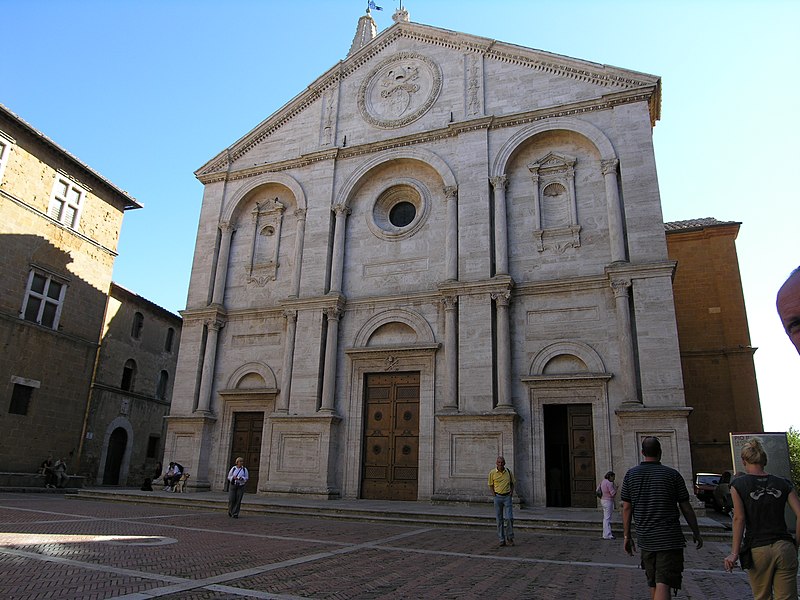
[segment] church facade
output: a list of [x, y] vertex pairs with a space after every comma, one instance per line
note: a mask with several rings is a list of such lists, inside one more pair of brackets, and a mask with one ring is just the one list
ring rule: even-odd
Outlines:
[[660, 110], [660, 78], [410, 22], [402, 9], [379, 35], [369, 12], [360, 19], [351, 52], [289, 103], [195, 172], [205, 187], [167, 435], [165, 460], [179, 460], [191, 473], [195, 489], [220, 489], [233, 458], [243, 456], [251, 473], [251, 489], [262, 494], [409, 500], [487, 500], [486, 475], [501, 454], [515, 474], [521, 501], [532, 506], [595, 506], [594, 488], [608, 469], [622, 473], [638, 462], [641, 436], [659, 436], [665, 460], [691, 480], [691, 462], [671, 280], [675, 265], [668, 256], [651, 135]]

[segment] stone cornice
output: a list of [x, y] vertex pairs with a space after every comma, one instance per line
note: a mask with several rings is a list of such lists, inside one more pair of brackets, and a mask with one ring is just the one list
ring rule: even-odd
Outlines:
[[179, 312], [183, 318], [185, 324], [189, 322], [203, 320], [219, 320], [224, 321], [228, 316], [228, 314], [224, 307], [217, 305], [210, 305], [202, 308], [188, 309]]
[[0, 189], [0, 197], [4, 198], [40, 217], [51, 225], [58, 228], [75, 237], [91, 245], [114, 258], [118, 256], [117, 252], [101, 244], [76, 230], [66, 226], [45, 213], [40, 211], [27, 203], [4, 190]]
[[617, 263], [607, 266], [605, 270], [609, 278], [619, 277], [631, 279], [640, 279], [654, 277], [672, 277], [675, 271], [677, 265], [677, 261], [665, 261], [658, 263], [637, 264], [635, 263]]
[[371, 346], [360, 348], [353, 348], [345, 349], [345, 354], [352, 356], [365, 355], [373, 356], [378, 355], [407, 356], [412, 355], [429, 354], [437, 351], [442, 345], [438, 343], [432, 344], [423, 344], [410, 346], [406, 345], [388, 346]]
[[[96, 338], [93, 340], [80, 337], [80, 336], [53, 329], [21, 318], [17, 315], [0, 312], [0, 319], [5, 320], [18, 326], [24, 328], [31, 328], [31, 330], [36, 331], [44, 335], [52, 335], [58, 338], [66, 339], [85, 346], [89, 348], [95, 348], [99, 345]], [[91, 332], [100, 335], [100, 324], [98, 323], [97, 328], [97, 332]]]
[[706, 357], [713, 357], [735, 355], [740, 355], [753, 356], [757, 350], [756, 347], [741, 345], [737, 347], [726, 347], [713, 349], [697, 350], [681, 350], [679, 355], [683, 358]]
[[195, 173], [198, 179], [205, 184], [243, 179], [271, 172], [277, 172], [302, 168], [320, 161], [343, 159], [383, 152], [394, 149], [438, 141], [455, 137], [461, 134], [482, 129], [490, 130], [525, 125], [538, 121], [613, 109], [615, 106], [639, 102], [649, 102], [655, 92], [651, 86], [643, 88], [607, 94], [599, 98], [525, 112], [499, 116], [485, 116], [449, 124], [445, 127], [354, 146], [331, 148], [302, 155], [296, 158], [258, 165], [235, 171], [226, 171], [227, 159]]
[[444, 297], [451, 296], [461, 296], [478, 295], [507, 292], [513, 289], [515, 284], [513, 280], [510, 276], [497, 276], [494, 278], [486, 280], [468, 282], [452, 281], [447, 281], [439, 284], [438, 288], [440, 295]]

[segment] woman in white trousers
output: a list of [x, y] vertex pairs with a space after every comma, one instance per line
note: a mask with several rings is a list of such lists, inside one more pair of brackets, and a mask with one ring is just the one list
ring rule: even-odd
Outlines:
[[611, 529], [611, 518], [614, 506], [614, 501], [618, 488], [615, 484], [615, 473], [609, 470], [605, 475], [603, 480], [600, 485], [600, 489], [602, 493], [601, 502], [603, 509], [603, 539], [615, 539]]

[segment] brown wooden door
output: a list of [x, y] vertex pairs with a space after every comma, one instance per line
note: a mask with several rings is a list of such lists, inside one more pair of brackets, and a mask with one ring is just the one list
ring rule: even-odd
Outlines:
[[362, 497], [366, 499], [401, 500], [417, 500], [417, 490], [419, 450], [419, 373], [372, 374], [366, 375], [366, 387], [363, 477], [362, 482]]
[[579, 404], [577, 405], [569, 405], [567, 414], [568, 418], [570, 449], [571, 475], [571, 506], [576, 507], [596, 507], [595, 491], [597, 484], [595, 480], [594, 450], [593, 437], [592, 408], [589, 404]]
[[236, 457], [244, 457], [244, 466], [248, 469], [249, 479], [244, 491], [251, 492], [256, 492], [258, 483], [264, 413], [260, 412], [235, 412], [234, 419], [233, 436], [229, 461], [225, 475], [234, 464]]

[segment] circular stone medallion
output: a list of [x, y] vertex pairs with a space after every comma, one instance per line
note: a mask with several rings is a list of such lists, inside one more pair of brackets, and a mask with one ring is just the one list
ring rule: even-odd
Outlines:
[[416, 121], [429, 110], [438, 97], [442, 86], [442, 75], [439, 66], [429, 58], [412, 52], [403, 52], [392, 56], [379, 63], [365, 79], [359, 92], [358, 100], [359, 108], [364, 119], [374, 126], [389, 129], [402, 127]]

